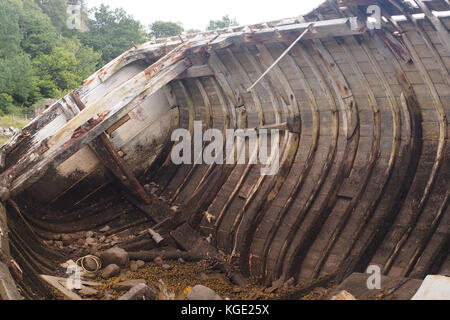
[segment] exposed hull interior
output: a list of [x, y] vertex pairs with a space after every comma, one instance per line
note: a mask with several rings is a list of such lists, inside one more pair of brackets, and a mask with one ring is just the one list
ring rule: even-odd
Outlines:
[[[448, 33], [450, 17], [435, 15], [431, 11], [449, 11], [447, 1], [422, 2], [429, 7], [412, 9], [413, 13], [425, 13], [423, 17], [412, 16], [401, 1], [382, 1], [383, 30], [353, 29], [348, 17], [363, 18], [364, 6], [356, 6], [357, 1], [344, 1], [345, 5], [331, 0], [298, 21], [282, 21], [272, 25], [225, 31], [221, 35], [205, 34], [196, 38], [143, 45], [129, 51], [86, 80], [81, 87], [51, 107], [3, 147], [5, 164], [1, 179], [12, 195], [3, 205], [0, 264], [5, 278], [12, 258], [23, 272], [21, 281], [12, 275], [23, 297], [30, 299], [53, 298], [53, 294], [37, 275], [53, 273], [55, 266], [66, 258], [44, 244], [58, 235], [98, 229], [108, 224], [113, 232], [137, 232], [153, 227], [167, 233], [187, 225], [202, 237], [211, 237], [213, 246], [225, 253], [244, 275], [258, 277], [265, 283], [293, 277], [297, 283], [327, 279], [340, 282], [354, 272], [363, 273], [369, 265], [379, 265], [386, 276], [423, 279], [429, 274], [450, 275], [450, 212], [449, 203], [450, 147], [448, 142], [450, 109], [450, 43]], [[246, 128], [280, 128], [280, 171], [274, 176], [261, 176], [259, 164], [209, 165], [205, 164], [175, 165], [170, 161], [171, 135], [176, 128], [194, 129], [194, 121], [202, 121], [204, 129]], [[251, 91], [247, 90], [312, 22], [312, 29]], [[1, 298], [14, 298], [17, 293], [5, 279]]]

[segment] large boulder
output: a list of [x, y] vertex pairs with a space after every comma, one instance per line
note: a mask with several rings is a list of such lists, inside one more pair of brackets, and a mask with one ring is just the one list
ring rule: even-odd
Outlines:
[[197, 285], [191, 289], [187, 296], [188, 300], [224, 300], [218, 295], [217, 295], [215, 291], [207, 287], [201, 285]]
[[123, 249], [118, 247], [114, 247], [100, 253], [100, 260], [101, 258], [102, 265], [106, 265], [115, 264], [121, 267], [125, 267], [128, 266], [129, 262], [129, 257], [127, 252]]
[[135, 286], [129, 290], [126, 294], [119, 298], [119, 300], [155, 300], [157, 296], [157, 293], [152, 288], [148, 287], [145, 283], [142, 283]]
[[110, 264], [103, 270], [101, 274], [103, 279], [108, 279], [115, 276], [120, 274], [120, 268], [118, 265], [114, 264]]

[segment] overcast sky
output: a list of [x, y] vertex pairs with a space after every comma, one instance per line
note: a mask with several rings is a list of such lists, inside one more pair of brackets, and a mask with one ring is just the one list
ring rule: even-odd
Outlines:
[[219, 0], [150, 0], [86, 0], [88, 7], [98, 6], [103, 3], [115, 8], [120, 6], [146, 26], [155, 21], [159, 20], [166, 21], [181, 22], [185, 30], [192, 29], [197, 29], [204, 30], [211, 19], [218, 20], [222, 17], [227, 14], [232, 18], [236, 18], [240, 25], [245, 25], [292, 17], [298, 16], [307, 13], [324, 1], [322, 0]]

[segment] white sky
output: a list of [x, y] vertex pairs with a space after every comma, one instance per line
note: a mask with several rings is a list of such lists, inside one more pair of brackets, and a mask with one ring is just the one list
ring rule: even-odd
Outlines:
[[232, 18], [236, 18], [240, 25], [245, 25], [259, 23], [274, 20], [299, 16], [309, 12], [323, 2], [323, 0], [215, 0], [105, 0], [86, 0], [88, 7], [98, 6], [103, 3], [113, 8], [121, 7], [140, 21], [145, 27], [153, 22], [159, 20], [166, 21], [181, 22], [185, 30], [194, 29], [205, 30], [210, 20], [218, 20], [227, 14]]

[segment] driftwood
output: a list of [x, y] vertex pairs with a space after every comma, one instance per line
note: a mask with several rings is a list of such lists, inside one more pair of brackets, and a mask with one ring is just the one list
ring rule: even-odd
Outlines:
[[131, 260], [140, 260], [148, 262], [152, 261], [159, 257], [165, 260], [175, 260], [182, 259], [189, 262], [198, 262], [205, 259], [205, 256], [201, 255], [196, 252], [191, 252], [181, 251], [174, 249], [165, 251], [163, 250], [154, 250], [138, 252], [130, 252], [128, 253]]

